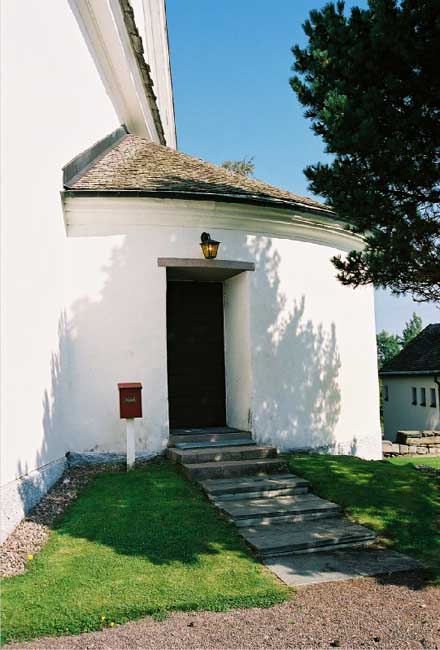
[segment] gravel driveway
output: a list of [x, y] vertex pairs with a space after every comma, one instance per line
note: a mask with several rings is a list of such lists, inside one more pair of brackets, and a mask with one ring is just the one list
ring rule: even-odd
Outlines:
[[167, 620], [159, 622], [149, 618], [98, 632], [71, 637], [49, 638], [29, 643], [9, 644], [6, 648], [58, 650], [65, 649], [110, 650], [140, 649], [169, 650], [190, 649], [209, 650], [249, 649], [326, 648], [334, 647], [349, 648], [389, 648], [395, 650], [407, 648], [440, 648], [440, 590], [427, 586], [420, 574], [405, 573], [383, 578], [366, 578], [345, 582], [321, 584], [300, 588], [290, 602], [268, 609], [235, 610], [227, 613], [215, 613], [209, 612], [172, 614]]

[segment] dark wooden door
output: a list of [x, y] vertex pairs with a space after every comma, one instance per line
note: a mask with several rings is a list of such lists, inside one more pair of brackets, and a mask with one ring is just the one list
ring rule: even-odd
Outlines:
[[220, 426], [226, 424], [225, 403], [224, 331], [223, 324], [223, 287], [222, 283], [196, 282], [167, 282], [167, 328], [169, 413], [171, 428]]

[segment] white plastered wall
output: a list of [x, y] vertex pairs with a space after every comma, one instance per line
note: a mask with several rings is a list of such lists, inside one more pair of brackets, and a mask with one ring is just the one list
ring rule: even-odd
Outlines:
[[2, 147], [1, 262], [2, 266], [1, 341], [1, 484], [7, 484], [20, 476], [56, 460], [75, 444], [72, 431], [65, 426], [65, 415], [70, 399], [70, 384], [65, 384], [62, 394], [56, 392], [59, 364], [66, 364], [68, 351], [63, 346], [62, 330], [66, 327], [64, 290], [65, 280], [66, 237], [59, 192], [62, 185], [62, 166], [73, 157], [116, 128], [118, 121], [67, 2], [31, 0], [3, 0], [1, 4], [1, 28], [2, 66], [1, 73]]
[[[388, 401], [383, 401], [384, 431], [384, 439], [394, 441], [399, 430], [440, 430], [439, 389], [432, 376], [414, 375], [412, 376], [382, 376], [382, 385], [388, 387]], [[426, 405], [421, 405], [421, 388], [425, 388], [426, 394]], [[417, 404], [412, 404], [412, 387], [417, 389]], [[431, 406], [431, 390], [435, 390], [436, 400], [436, 406]]]
[[[166, 269], [157, 265], [158, 257], [200, 258], [200, 233], [207, 229], [222, 242], [218, 259], [255, 262], [256, 271], [244, 273], [225, 283], [226, 309], [225, 313], [227, 406], [229, 424], [250, 427], [257, 438], [283, 449], [314, 448], [378, 459], [381, 455], [373, 296], [371, 289], [354, 290], [342, 286], [336, 279], [330, 257], [339, 252], [339, 246], [297, 239], [293, 229], [291, 237], [258, 233], [258, 222], [252, 232], [236, 223], [227, 226], [214, 205], [176, 201], [147, 202], [140, 199], [106, 200], [105, 216], [99, 208], [105, 200], [73, 199], [71, 205], [80, 206], [75, 220], [67, 208], [70, 272], [66, 340], [70, 364], [60, 374], [59, 391], [64, 394], [63, 382], [70, 382], [69, 428], [78, 448], [115, 451], [124, 449], [124, 428], [118, 417], [116, 386], [118, 381], [142, 381], [144, 418], [137, 422], [137, 449], [158, 451], [166, 446], [168, 438], [168, 416], [166, 359]], [[237, 214], [254, 209], [235, 206]], [[94, 224], [87, 223], [93, 213]]]
[[276, 444], [280, 449], [301, 448], [317, 448], [338, 453], [350, 453], [368, 458], [381, 457], [378, 412], [378, 392], [373, 291], [369, 288], [353, 289], [340, 285], [330, 258], [340, 252], [337, 248], [313, 243], [254, 237], [248, 241], [259, 271], [252, 278], [251, 309], [253, 384], [253, 428], [259, 440]]

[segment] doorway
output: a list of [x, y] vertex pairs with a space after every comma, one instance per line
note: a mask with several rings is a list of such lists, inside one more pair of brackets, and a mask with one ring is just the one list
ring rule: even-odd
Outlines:
[[203, 282], [167, 281], [167, 333], [169, 410], [170, 428], [198, 428], [218, 426], [226, 426], [225, 367], [223, 296], [223, 282]]

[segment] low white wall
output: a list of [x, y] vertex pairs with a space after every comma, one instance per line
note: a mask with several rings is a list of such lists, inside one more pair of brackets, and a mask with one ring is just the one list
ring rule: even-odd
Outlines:
[[[382, 378], [382, 385], [388, 387], [388, 401], [383, 401], [384, 439], [394, 441], [399, 430], [440, 430], [439, 390], [437, 385], [434, 381], [434, 377], [415, 375], [413, 376], [390, 376]], [[426, 394], [426, 405], [422, 406], [420, 402], [421, 388], [425, 388]], [[431, 408], [431, 388], [436, 391], [436, 406]], [[412, 387], [417, 388], [417, 404], [412, 404]]]

